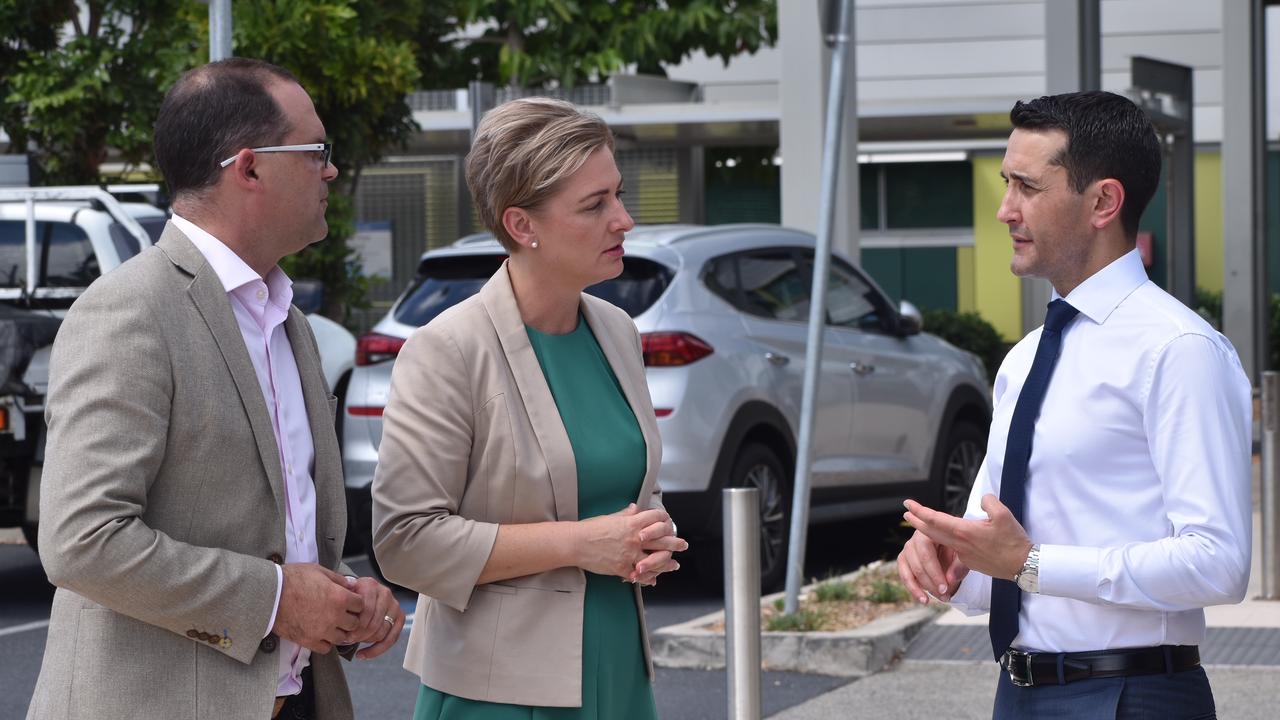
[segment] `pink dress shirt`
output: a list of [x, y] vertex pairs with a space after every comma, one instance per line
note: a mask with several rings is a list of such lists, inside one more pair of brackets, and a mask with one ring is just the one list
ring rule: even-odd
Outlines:
[[[224, 287], [253, 365], [273, 424], [285, 487], [286, 509], [286, 563], [318, 563], [315, 518], [315, 498], [313, 482], [314, 447], [296, 361], [283, 323], [287, 317], [292, 297], [292, 282], [279, 267], [273, 267], [264, 280], [235, 253], [215, 237], [175, 213], [171, 220], [199, 250]], [[309, 650], [281, 638], [278, 648], [279, 655], [277, 696], [296, 694], [302, 689], [300, 674], [309, 663]], [[275, 609], [263, 633], [264, 638], [274, 626], [283, 584], [283, 571], [277, 567], [277, 592]]]

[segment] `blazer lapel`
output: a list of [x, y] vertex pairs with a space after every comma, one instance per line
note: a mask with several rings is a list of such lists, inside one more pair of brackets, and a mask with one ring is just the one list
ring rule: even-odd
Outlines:
[[549, 471], [558, 520], [578, 520], [578, 505], [576, 460], [556, 404], [529, 340], [511, 286], [507, 263], [505, 262], [480, 291], [480, 298], [494, 326]]
[[283, 517], [285, 510], [284, 496], [278, 449], [272, 424], [257, 377], [225, 290], [216, 274], [207, 264], [197, 248], [174, 225], [168, 224], [157, 246], [178, 266], [194, 277], [187, 290], [208, 328], [214, 341], [227, 365], [248, 418], [264, 470], [270, 482], [279, 514]]
[[595, 306], [595, 302], [606, 302], [586, 296], [581, 304], [584, 316], [622, 388], [625, 397], [637, 420], [646, 444], [646, 472], [636, 504], [642, 509], [647, 508], [647, 500], [652, 492], [661, 461], [661, 442], [641, 357], [632, 343], [633, 335], [615, 323], [610, 327], [609, 318]]
[[337, 521], [329, 513], [334, 509], [344, 507], [341, 462], [329, 402], [330, 390], [326, 387], [320, 360], [308, 331], [306, 317], [295, 307], [290, 307], [285, 326], [299, 375], [314, 448], [313, 484], [315, 492], [317, 545], [320, 551], [320, 563], [326, 567], [334, 567], [338, 559], [333, 523]]

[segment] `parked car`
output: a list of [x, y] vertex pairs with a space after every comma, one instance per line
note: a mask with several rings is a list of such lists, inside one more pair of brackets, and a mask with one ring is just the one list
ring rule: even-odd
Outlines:
[[[56, 323], [91, 282], [158, 241], [169, 213], [146, 202], [122, 202], [106, 189], [95, 187], [67, 187], [63, 188], [0, 188], [0, 304], [7, 306], [0, 321], [34, 336], [29, 328], [39, 327], [45, 343], [53, 335], [45, 333], [50, 322], [38, 323], [39, 318]], [[38, 499], [44, 447], [43, 403], [48, 381], [49, 343], [20, 353], [21, 361], [12, 367], [18, 377], [0, 379], [0, 527], [20, 526], [34, 549], [39, 512]], [[320, 350], [322, 365], [330, 387], [341, 394], [354, 363], [355, 337], [344, 327], [318, 314], [322, 290], [317, 283], [295, 282], [295, 295], [308, 318]], [[133, 194], [156, 192], [155, 185], [112, 187], [110, 191]], [[27, 219], [33, 220], [35, 254], [27, 254]]]
[[[762, 582], [777, 587], [785, 574], [815, 240], [809, 233], [767, 225], [639, 227], [627, 235], [623, 274], [586, 290], [621, 307], [633, 317], [641, 333], [648, 382], [665, 448], [659, 478], [667, 508], [694, 549], [698, 571], [714, 585], [720, 576], [720, 488], [753, 485], [761, 490]], [[984, 453], [991, 409], [989, 384], [978, 358], [920, 330], [919, 314], [904, 302], [901, 312], [863, 272], [842, 257], [833, 257], [827, 300], [828, 321], [813, 444], [811, 521], [815, 523], [895, 512], [905, 497], [919, 498], [954, 513], [961, 512]], [[409, 334], [447, 308], [476, 293], [503, 261], [506, 251], [489, 236], [470, 236], [448, 247], [423, 254], [414, 280], [372, 331], [359, 339], [344, 412], [344, 459], [353, 545], [370, 542], [370, 492], [393, 361]]]

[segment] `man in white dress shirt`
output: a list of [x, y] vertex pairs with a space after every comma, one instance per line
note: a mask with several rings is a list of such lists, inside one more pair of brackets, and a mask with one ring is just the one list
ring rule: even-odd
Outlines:
[[305, 317], [292, 304], [291, 283], [277, 263], [325, 236], [328, 184], [336, 178], [322, 124], [308, 95], [289, 72], [265, 62], [233, 58], [191, 70], [167, 93], [156, 124], [155, 153], [174, 200], [174, 217], [154, 247], [96, 281], [70, 310], [53, 347], [47, 408], [48, 438], [42, 492], [41, 557], [56, 592], [42, 669], [29, 710], [29, 719], [104, 718], [348, 720], [354, 714], [338, 655], [341, 646], [372, 659], [398, 640], [405, 617], [390, 590], [369, 578], [356, 578], [340, 563], [346, 515], [332, 397], [321, 372], [318, 350]]
[[962, 520], [907, 501], [905, 518], [916, 530], [899, 557], [899, 572], [915, 599], [926, 604], [931, 595], [971, 615], [989, 611], [993, 653], [1002, 666], [994, 710], [995, 718], [1214, 718], [1213, 697], [1197, 653], [1205, 633], [1204, 606], [1240, 602], [1246, 590], [1251, 554], [1251, 390], [1232, 345], [1201, 318], [1148, 280], [1135, 241], [1138, 222], [1159, 181], [1161, 157], [1155, 131], [1142, 111], [1122, 96], [1096, 91], [1044, 97], [1013, 106], [1011, 133], [1001, 172], [1008, 186], [997, 217], [1010, 227], [1014, 275], [1046, 278], [1055, 288], [1045, 327], [1031, 333], [1009, 352], [994, 381], [995, 408], [986, 457]]

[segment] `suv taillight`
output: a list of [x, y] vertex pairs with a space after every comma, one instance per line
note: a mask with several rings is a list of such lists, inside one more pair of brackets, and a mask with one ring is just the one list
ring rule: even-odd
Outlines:
[[357, 341], [355, 361], [355, 366], [364, 366], [394, 359], [405, 343], [405, 339], [376, 333], [370, 333], [360, 337]]
[[687, 365], [713, 353], [713, 348], [704, 341], [692, 334], [680, 332], [655, 332], [641, 335], [644, 364], [649, 367], [666, 367]]

